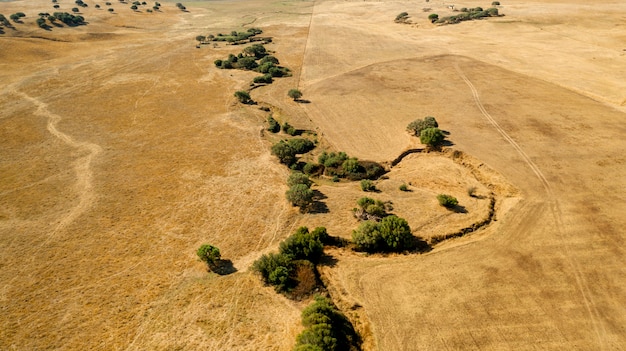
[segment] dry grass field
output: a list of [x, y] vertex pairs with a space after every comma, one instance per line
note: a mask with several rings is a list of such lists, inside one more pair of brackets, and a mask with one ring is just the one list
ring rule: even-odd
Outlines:
[[[187, 13], [165, 0], [160, 12], [132, 11], [129, 3], [112, 2], [113, 14], [102, 1], [85, 0], [85, 26], [41, 29], [34, 23], [39, 12], [54, 12], [51, 1], [0, 1], [0, 12], [6, 16], [22, 10], [27, 16], [0, 37], [0, 350], [291, 350], [301, 329], [300, 312], [308, 301], [292, 301], [265, 286], [248, 268], [261, 254], [272, 251], [298, 226], [326, 226], [330, 234], [347, 238], [358, 224], [350, 212], [361, 195], [358, 183], [320, 181], [313, 187], [324, 195], [325, 212], [301, 214], [285, 200], [287, 170], [269, 153], [273, 139], [263, 131], [266, 112], [236, 103], [232, 93], [246, 88], [256, 73], [215, 69], [213, 62], [243, 48], [226, 45], [196, 47], [195, 36], [258, 27], [275, 40], [267, 46], [294, 74], [251, 92], [253, 99], [272, 108], [278, 119], [318, 133], [321, 147], [380, 162], [390, 162], [405, 150], [421, 146], [404, 131], [410, 120], [435, 115], [453, 145], [447, 153], [410, 154], [390, 171], [371, 197], [393, 201], [394, 212], [408, 220], [415, 234], [425, 239], [454, 232], [486, 217], [489, 196], [496, 197], [496, 219], [479, 232], [437, 244], [429, 253], [406, 255], [365, 255], [337, 248], [326, 250], [334, 263], [321, 269], [330, 294], [363, 334], [365, 350], [626, 350], [626, 155], [626, 5], [623, 1], [505, 0], [499, 10], [506, 16], [437, 27], [427, 20], [428, 13], [453, 14], [444, 1], [197, 1], [185, 4]], [[205, 241], [217, 245], [238, 271], [224, 276], [209, 274], [194, 252]], [[441, 208], [434, 197], [442, 191], [457, 196], [468, 213], [455, 213]], [[285, 92], [297, 86], [310, 103], [294, 103]], [[411, 25], [393, 23], [393, 18], [403, 10], [410, 14]], [[490, 1], [466, 0], [455, 7], [488, 6]], [[74, 1], [58, 0], [60, 11], [71, 11]], [[465, 191], [471, 185], [485, 198], [470, 198]], [[402, 183], [410, 184], [410, 193], [397, 190]]]

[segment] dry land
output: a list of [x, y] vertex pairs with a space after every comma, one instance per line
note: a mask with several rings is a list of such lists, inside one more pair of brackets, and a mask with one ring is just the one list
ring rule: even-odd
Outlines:
[[[285, 200], [287, 170], [269, 151], [277, 137], [263, 131], [267, 114], [257, 107], [269, 106], [278, 120], [318, 133], [319, 148], [388, 164], [406, 150], [423, 147], [404, 130], [413, 119], [434, 115], [451, 143], [443, 153], [412, 153], [390, 169], [372, 197], [393, 203], [393, 212], [407, 219], [415, 235], [428, 240], [457, 232], [489, 217], [490, 198], [495, 199], [495, 217], [478, 231], [439, 243], [425, 254], [366, 255], [339, 248], [326, 249], [332, 263], [320, 269], [331, 296], [363, 335], [365, 350], [620, 350], [626, 348], [626, 141], [626, 4], [622, 1], [504, 0], [498, 10], [506, 16], [437, 27], [427, 19], [428, 13], [454, 14], [443, 1], [194, 1], [183, 11], [167, 0], [158, 12], [132, 11], [128, 3], [85, 0], [89, 7], [79, 9], [88, 25], [42, 29], [34, 23], [39, 12], [71, 11], [74, 1], [58, 0], [59, 10], [49, 1], [0, 1], [0, 12], [6, 16], [21, 11], [27, 15], [0, 36], [0, 350], [291, 350], [301, 329], [300, 312], [309, 301], [293, 301], [267, 288], [249, 268], [254, 259], [273, 250], [299, 226], [326, 226], [332, 236], [348, 238], [359, 223], [350, 213], [362, 193], [357, 182], [318, 180], [314, 188], [323, 194], [323, 211], [302, 214]], [[212, 63], [244, 48], [225, 44], [196, 46], [195, 36], [246, 29], [255, 26], [275, 40], [266, 46], [294, 75], [250, 91], [257, 106], [238, 105], [232, 93], [246, 88], [257, 73], [216, 69]], [[218, 246], [237, 272], [222, 276], [208, 273], [194, 252], [205, 241]], [[436, 195], [443, 192], [457, 196], [465, 211], [451, 212], [437, 205]], [[308, 103], [294, 103], [285, 93], [298, 86]], [[455, 7], [489, 7], [489, 1], [469, 0]], [[412, 25], [394, 23], [395, 16], [406, 10]], [[477, 198], [468, 196], [467, 187], [476, 187]], [[400, 184], [408, 184], [411, 192], [400, 192]]]

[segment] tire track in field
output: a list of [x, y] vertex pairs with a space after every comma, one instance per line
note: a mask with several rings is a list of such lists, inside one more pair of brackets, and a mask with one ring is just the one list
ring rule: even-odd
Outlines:
[[[564, 226], [561, 208], [556, 196], [554, 195], [549, 182], [538, 167], [523, 150], [494, 119], [483, 106], [479, 94], [477, 90], [461, 69], [457, 62], [454, 66], [459, 75], [470, 89], [477, 107], [482, 114], [499, 133], [517, 152], [541, 182], [548, 197], [551, 212], [555, 220], [557, 234], [562, 241], [564, 241]], [[599, 321], [601, 318], [596, 305], [592, 298], [590, 289], [577, 263], [573, 257], [568, 246], [563, 244], [566, 260], [571, 267], [575, 278], [577, 287], [583, 298], [583, 301], [598, 339], [598, 344], [601, 350], [606, 350], [604, 340], [606, 336], [606, 332], [603, 324]]]
[[74, 187], [79, 196], [79, 203], [60, 219], [54, 229], [41, 244], [42, 247], [45, 244], [58, 232], [66, 227], [93, 205], [95, 198], [95, 194], [93, 190], [91, 163], [94, 157], [103, 150], [99, 145], [87, 142], [79, 142], [75, 140], [69, 135], [62, 132], [57, 128], [57, 124], [62, 120], [61, 116], [54, 114], [48, 109], [48, 105], [40, 100], [22, 92], [14, 91], [14, 93], [27, 100], [37, 107], [34, 114], [47, 119], [47, 129], [52, 135], [71, 147], [77, 149], [87, 152], [87, 155], [81, 157], [75, 160], [74, 168], [76, 175], [76, 182]]

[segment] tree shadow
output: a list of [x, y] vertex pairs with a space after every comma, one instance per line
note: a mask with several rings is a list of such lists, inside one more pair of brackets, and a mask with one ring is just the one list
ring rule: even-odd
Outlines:
[[324, 254], [320, 259], [318, 264], [323, 266], [330, 267], [335, 267], [338, 261], [336, 258], [330, 255]]
[[231, 260], [227, 259], [226, 260], [222, 259], [220, 259], [212, 270], [215, 273], [222, 276], [231, 274], [237, 272], [237, 270], [234, 266]]
[[313, 202], [310, 206], [308, 210], [309, 213], [329, 213], [329, 209], [326, 203], [321, 201], [322, 200], [327, 199], [327, 196], [317, 190], [313, 190]]
[[452, 141], [445, 139], [447, 140], [443, 140], [440, 145], [443, 146], [450, 147], [455, 145]]
[[297, 99], [293, 101], [297, 102], [295, 103], [307, 104], [311, 103], [311, 101], [306, 99]]
[[413, 239], [413, 252], [422, 253], [430, 252], [432, 250], [432, 246], [426, 241], [423, 238], [414, 236]]
[[467, 210], [464, 206], [460, 205], [456, 205], [453, 207], [449, 209], [457, 213], [461, 213], [465, 214], [469, 212]]

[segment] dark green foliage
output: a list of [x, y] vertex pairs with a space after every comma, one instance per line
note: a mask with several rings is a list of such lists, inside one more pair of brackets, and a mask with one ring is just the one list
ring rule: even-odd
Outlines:
[[318, 159], [319, 163], [325, 165], [323, 166], [331, 168], [334, 167], [338, 167], [343, 164], [344, 161], [348, 159], [348, 155], [344, 152], [334, 153], [335, 152], [328, 153], [324, 152], [319, 155]]
[[17, 14], [11, 14], [9, 17], [12, 21], [17, 22], [21, 19], [20, 18]]
[[395, 21], [396, 22], [405, 22], [408, 17], [408, 13], [406, 12], [402, 12], [396, 16]]
[[279, 161], [284, 164], [289, 165], [295, 163], [296, 159], [296, 152], [288, 143], [282, 140], [272, 146], [271, 151], [274, 155], [278, 157]]
[[310, 180], [308, 176], [300, 172], [292, 172], [289, 176], [287, 182], [287, 186], [291, 187], [297, 184], [303, 184], [309, 187], [312, 185], [312, 181]]
[[306, 163], [303, 168], [303, 172], [308, 175], [312, 175], [317, 173], [321, 166], [315, 163], [309, 162], [310, 163]]
[[454, 197], [450, 195], [444, 194], [439, 194], [438, 196], [437, 194], [437, 199], [440, 205], [445, 207], [449, 209], [452, 209], [458, 205], [458, 200]]
[[279, 61], [276, 57], [269, 55], [262, 57], [261, 60], [259, 62], [260, 65], [268, 63], [270, 63], [274, 65], [279, 65]]
[[303, 154], [308, 152], [314, 149], [315, 148], [315, 144], [310, 140], [305, 138], [292, 138], [287, 141], [288, 144], [293, 148], [297, 155], [298, 154]]
[[286, 133], [287, 134], [292, 136], [296, 134], [296, 129], [287, 122], [285, 122], [282, 126], [282, 131]]
[[272, 115], [269, 115], [267, 120], [268, 124], [268, 126], [267, 130], [273, 133], [275, 133], [279, 132], [281, 128], [279, 122], [274, 119]]
[[237, 60], [237, 64], [236, 67], [247, 70], [253, 70], [258, 67], [258, 65], [254, 57], [244, 57], [242, 58]]
[[357, 204], [360, 208], [356, 210], [356, 214], [358, 218], [367, 219], [379, 220], [386, 215], [386, 206], [382, 201], [373, 199], [368, 197], [363, 197], [357, 200]]
[[404, 192], [409, 191], [408, 186], [406, 184], [402, 184], [401, 186], [400, 184], [399, 190]]
[[131, 8], [132, 10], [136, 10], [139, 8], [135, 5], [132, 5]]
[[185, 11], [186, 9], [186, 7], [181, 3], [176, 3], [176, 8], [177, 6], [180, 10]]
[[25, 13], [21, 12], [17, 12], [16, 15], [21, 18], [24, 17], [26, 17]]
[[37, 25], [41, 28], [47, 28], [46, 22], [44, 18], [38, 18], [36, 21]]
[[411, 230], [406, 220], [391, 214], [390, 216], [384, 217], [379, 224], [379, 231], [385, 246], [386, 251], [398, 252], [413, 248], [414, 238], [411, 232]]
[[311, 233], [312, 236], [317, 239], [322, 243], [325, 244], [329, 243], [331, 238], [330, 237], [325, 227], [316, 227]]
[[75, 13], [79, 12], [79, 9], [75, 7], [70, 10]]
[[295, 101], [301, 98], [303, 94], [302, 93], [300, 90], [296, 89], [290, 89], [287, 94], [287, 95]]
[[110, 12], [114, 12], [114, 9], [112, 8], [108, 8], [109, 13]]
[[303, 351], [341, 351], [358, 350], [360, 345], [360, 340], [351, 324], [348, 320], [332, 303], [329, 299], [323, 297], [317, 296], [314, 303], [306, 307], [302, 313], [302, 323], [306, 328], [297, 338], [297, 344], [294, 350]]
[[53, 12], [53, 17], [69, 26], [75, 26], [85, 24], [84, 22], [84, 18], [82, 16], [78, 16], [70, 14], [66, 12], [55, 12], [54, 14]]
[[280, 253], [289, 257], [293, 260], [307, 260], [313, 263], [318, 263], [323, 253], [323, 244], [318, 238], [310, 233], [309, 232], [307, 227], [300, 227], [298, 230], [284, 241], [280, 243]]
[[415, 136], [419, 136], [422, 130], [429, 128], [435, 128], [439, 126], [435, 118], [431, 116], [426, 116], [423, 120], [421, 119], [414, 120], [413, 122], [409, 123], [406, 130], [410, 133]]
[[[462, 21], [465, 21], [490, 17], [495, 17], [499, 16], [498, 8], [492, 8], [485, 10], [481, 7], [477, 7], [475, 8], [461, 8], [461, 13], [455, 16], [451, 16], [442, 18], [436, 20], [437, 23], [452, 24], [458, 23]], [[498, 6], [492, 4], [494, 6]]]
[[196, 41], [203, 42], [206, 40], [206, 36], [200, 35], [199, 35], [195, 37]]
[[245, 91], [236, 91], [234, 94], [234, 95], [238, 100], [240, 102], [244, 104], [248, 104], [252, 102], [252, 101], [251, 97], [249, 93]]
[[490, 4], [493, 6], [499, 6], [500, 4], [500, 2], [498, 1], [494, 1]]
[[488, 8], [486, 11], [489, 16], [494, 17], [498, 16], [499, 14], [498, 9], [496, 8]]
[[270, 67], [268, 71], [268, 73], [272, 75], [272, 77], [280, 77], [289, 76], [290, 74], [290, 72], [288, 68], [284, 67]]
[[445, 136], [441, 130], [437, 128], [427, 128], [422, 130], [420, 134], [420, 142], [431, 147], [436, 147], [440, 145], [444, 140]]
[[266, 255], [262, 255], [258, 260], [254, 262], [252, 268], [261, 274], [263, 281], [267, 284], [273, 285], [278, 292], [288, 291], [294, 284], [294, 282], [290, 277], [294, 267], [291, 259], [288, 255], [271, 253]]
[[209, 244], [203, 244], [197, 251], [198, 257], [207, 264], [208, 268], [211, 269], [215, 267], [216, 263], [220, 260], [221, 256], [219, 248]]
[[359, 173], [362, 169], [359, 163], [357, 158], [349, 158], [342, 163], [342, 168], [344, 172], [348, 174], [353, 173]]
[[223, 60], [218, 59], [214, 61], [215, 66], [217, 67], [221, 67], [223, 62]]
[[304, 184], [297, 184], [289, 188], [286, 193], [287, 200], [293, 204], [291, 205], [297, 206], [304, 210], [313, 202], [313, 196], [314, 196], [313, 192], [309, 187]]
[[243, 53], [244, 55], [251, 56], [255, 57], [256, 59], [260, 59], [267, 55], [267, 51], [265, 47], [263, 45], [259, 44], [252, 44], [254, 45], [244, 48]]
[[363, 179], [360, 183], [361, 189], [366, 192], [369, 192], [377, 190], [374, 184], [371, 180], [367, 179]]
[[432, 23], [436, 22], [439, 18], [438, 14], [433, 13], [429, 15], [428, 18], [431, 22]]
[[258, 84], [262, 83], [267, 84], [269, 84], [273, 82], [272, 76], [270, 74], [266, 74], [262, 76], [258, 76], [253, 79], [253, 82]]
[[353, 241], [357, 250], [369, 252], [400, 252], [414, 248], [415, 239], [412, 235], [409, 225], [405, 220], [394, 215], [390, 215], [383, 218], [379, 223], [372, 221], [364, 221], [352, 234]]

